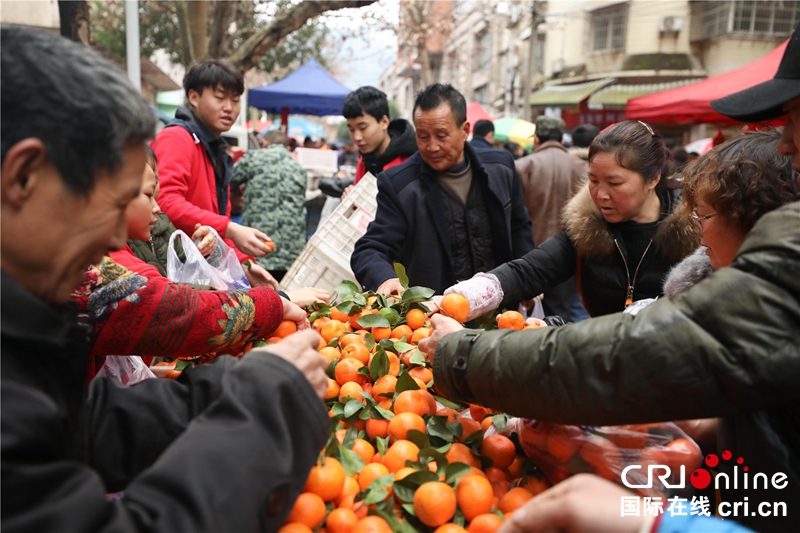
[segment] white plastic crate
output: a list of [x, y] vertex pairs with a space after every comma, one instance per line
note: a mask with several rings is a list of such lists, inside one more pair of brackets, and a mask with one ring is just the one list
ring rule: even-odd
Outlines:
[[285, 291], [308, 287], [315, 287], [331, 291], [343, 280], [357, 281], [350, 267], [350, 259], [356, 242], [366, 231], [368, 225], [374, 218], [376, 211], [377, 179], [369, 172], [359, 182], [350, 193], [323, 222], [309, 240], [298, 257], [282, 280], [281, 289]]
[[310, 148], [305, 148], [297, 147], [295, 152], [299, 164], [308, 171], [312, 171], [321, 172], [328, 175], [335, 174], [338, 170], [338, 152], [334, 150], [325, 150]]

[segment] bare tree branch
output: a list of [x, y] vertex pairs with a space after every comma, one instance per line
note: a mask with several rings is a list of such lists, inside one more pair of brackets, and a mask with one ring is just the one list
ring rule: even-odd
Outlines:
[[285, 11], [278, 13], [274, 19], [268, 26], [251, 37], [240, 46], [228, 59], [241, 72], [245, 72], [254, 66], [267, 50], [275, 46], [286, 36], [301, 27], [307, 20], [315, 17], [327, 11], [332, 11], [347, 8], [357, 8], [372, 4], [377, 0], [324, 0], [312, 1], [306, 0]]
[[181, 47], [183, 64], [187, 67], [193, 63], [196, 59], [193, 53], [192, 36], [189, 28], [186, 1], [182, 0], [174, 0], [175, 8], [178, 19], [179, 28], [181, 35]]

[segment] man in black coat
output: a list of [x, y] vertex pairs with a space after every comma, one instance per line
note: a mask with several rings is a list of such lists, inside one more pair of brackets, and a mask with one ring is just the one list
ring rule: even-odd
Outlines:
[[[1, 270], [2, 442], [2, 531], [276, 531], [285, 521], [330, 430], [322, 399], [326, 386], [325, 359], [315, 351], [320, 337], [313, 331], [298, 332], [268, 352], [256, 349], [240, 360], [227, 356], [182, 374], [178, 380], [148, 379], [129, 387], [109, 378], [97, 378], [84, 387], [87, 364], [86, 331], [78, 324], [76, 306], [69, 301], [89, 265], [98, 263], [107, 251], [125, 246], [127, 205], [139, 195], [146, 158], [145, 145], [156, 124], [151, 110], [120, 70], [91, 50], [66, 39], [27, 28], [2, 27], [2, 171], [0, 175], [2, 206]], [[284, 302], [284, 318], [304, 317], [302, 310]], [[122, 490], [123, 494], [108, 502], [105, 494]]]
[[402, 164], [382, 172], [378, 177], [377, 214], [366, 233], [356, 244], [351, 259], [352, 270], [364, 288], [386, 294], [398, 293], [403, 289], [393, 267], [394, 261], [404, 265], [411, 285], [430, 287], [440, 294], [455, 282], [523, 255], [534, 248], [530, 221], [524, 205], [520, 181], [510, 154], [500, 150], [476, 150], [466, 142], [469, 133], [464, 96], [450, 85], [433, 84], [419, 93], [415, 101], [413, 117], [419, 151]]
[[492, 122], [488, 120], [483, 119], [476, 122], [473, 128], [473, 138], [470, 142], [473, 148], [480, 149], [494, 149], [494, 126]]

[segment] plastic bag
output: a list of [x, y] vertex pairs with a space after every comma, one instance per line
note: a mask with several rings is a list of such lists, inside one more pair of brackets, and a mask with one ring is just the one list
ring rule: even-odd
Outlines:
[[129, 385], [153, 378], [157, 377], [148, 367], [139, 356], [107, 356], [104, 365], [97, 373], [95, 377], [107, 377], [124, 384]]
[[[504, 431], [506, 435], [517, 432], [521, 446], [525, 452], [551, 482], [555, 484], [577, 473], [592, 473], [636, 491], [645, 496], [691, 493], [690, 476], [701, 464], [703, 458], [699, 446], [673, 423], [666, 423], [595, 427], [591, 426], [570, 426], [516, 418], [509, 421]], [[658, 478], [666, 473], [666, 467], [670, 471], [669, 476], [663, 481]], [[649, 465], [662, 465], [654, 468], [651, 474]]]
[[[207, 260], [201, 254], [192, 240], [181, 230], [175, 231], [170, 238], [167, 257], [167, 277], [171, 280], [178, 283], [191, 283], [209, 285], [220, 290], [237, 290], [251, 287], [234, 250], [226, 245], [213, 228], [212, 229], [216, 236], [216, 247]], [[181, 263], [174, 249], [174, 242], [175, 238], [180, 238], [184, 251], [186, 259], [185, 263]]]

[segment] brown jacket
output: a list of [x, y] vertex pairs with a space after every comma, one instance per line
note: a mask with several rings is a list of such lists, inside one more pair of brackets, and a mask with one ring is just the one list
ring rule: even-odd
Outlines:
[[539, 146], [534, 153], [515, 161], [516, 168], [521, 180], [525, 205], [532, 223], [534, 242], [538, 247], [546, 240], [560, 232], [563, 228], [560, 215], [563, 208], [586, 178], [588, 170], [588, 162], [570, 154], [558, 141], [547, 141]]

